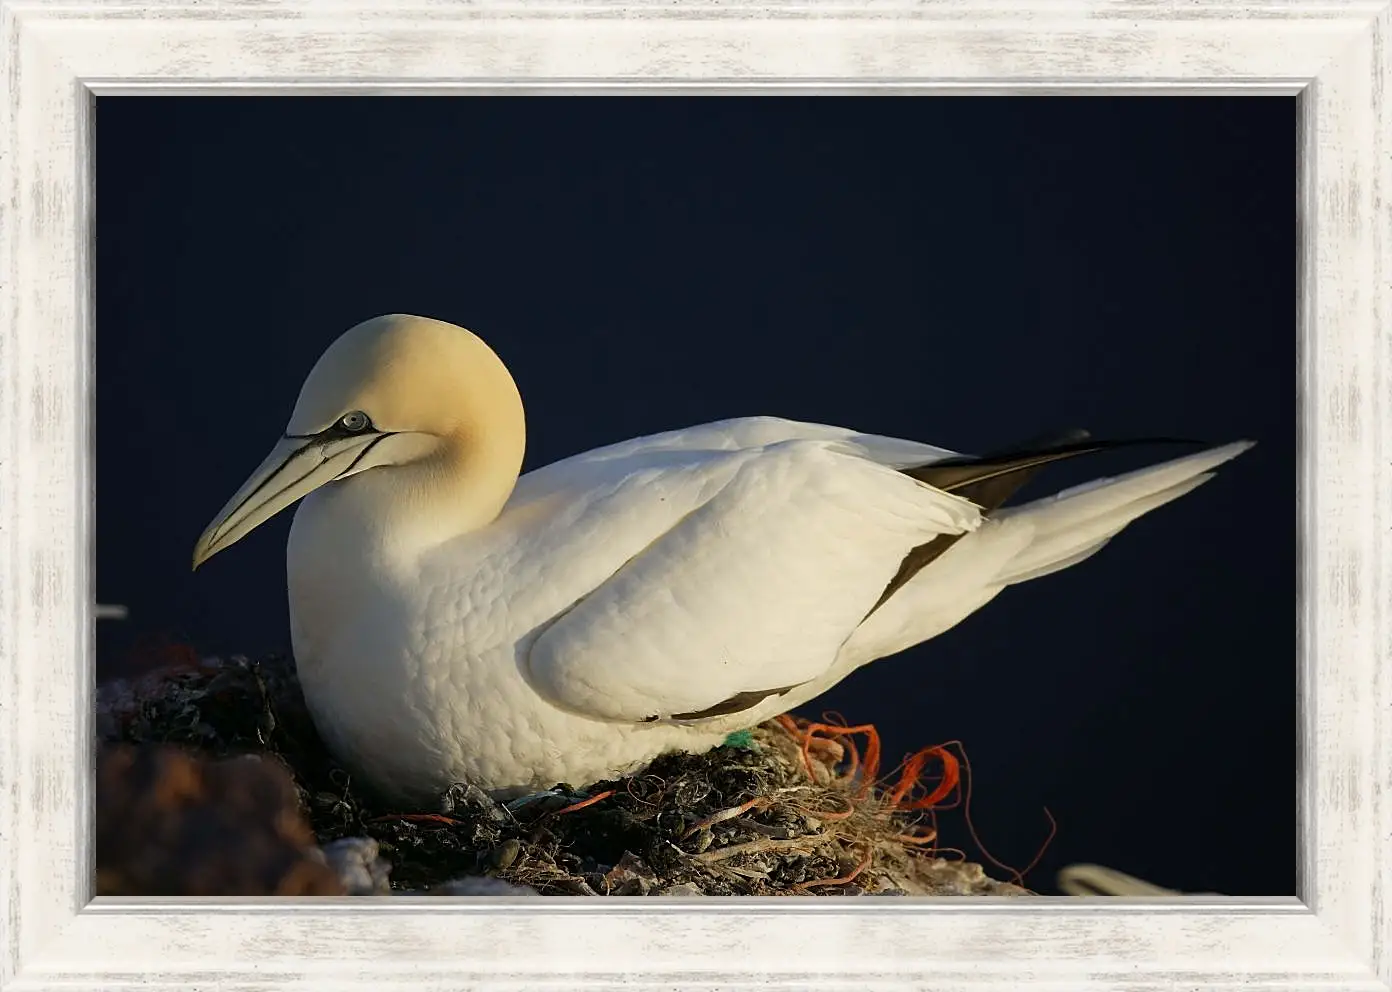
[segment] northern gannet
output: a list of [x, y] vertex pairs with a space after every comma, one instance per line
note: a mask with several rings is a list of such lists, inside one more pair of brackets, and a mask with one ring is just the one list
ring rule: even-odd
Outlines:
[[202, 534], [193, 553], [194, 568], [299, 499], [286, 551], [292, 646], [308, 707], [326, 743], [347, 768], [391, 799], [426, 800], [463, 781], [507, 797], [566, 783], [581, 785], [634, 770], [666, 750], [707, 750], [731, 734], [806, 703], [867, 663], [935, 637], [981, 607], [1007, 586], [1083, 561], [1136, 517], [1194, 489], [1251, 442], [1227, 444], [1017, 506], [999, 505], [1041, 464], [1102, 446], [1078, 441], [1005, 457], [972, 458], [927, 444], [769, 417], [731, 419], [629, 440], [567, 458], [519, 477], [525, 438], [523, 401], [502, 360], [474, 333], [440, 320], [396, 314], [360, 322], [334, 341], [310, 371], [280, 442]]

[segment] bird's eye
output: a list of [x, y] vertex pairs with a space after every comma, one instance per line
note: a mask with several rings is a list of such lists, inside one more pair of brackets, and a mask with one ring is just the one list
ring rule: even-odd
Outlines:
[[345, 430], [352, 433], [360, 433], [371, 425], [370, 419], [363, 411], [351, 411], [340, 418], [339, 425]]

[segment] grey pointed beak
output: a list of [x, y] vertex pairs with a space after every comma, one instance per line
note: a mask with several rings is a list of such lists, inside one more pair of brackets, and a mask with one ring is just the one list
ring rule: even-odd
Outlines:
[[194, 549], [191, 566], [196, 569], [211, 556], [235, 543], [258, 526], [312, 491], [346, 473], [382, 434], [367, 434], [325, 442], [318, 438], [284, 437], [202, 533]]

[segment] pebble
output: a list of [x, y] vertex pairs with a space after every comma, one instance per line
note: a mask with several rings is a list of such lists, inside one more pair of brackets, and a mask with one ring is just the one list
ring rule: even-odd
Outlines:
[[515, 839], [509, 839], [492, 849], [489, 856], [490, 866], [495, 870], [504, 870], [511, 866], [516, 860], [521, 851], [521, 843]]

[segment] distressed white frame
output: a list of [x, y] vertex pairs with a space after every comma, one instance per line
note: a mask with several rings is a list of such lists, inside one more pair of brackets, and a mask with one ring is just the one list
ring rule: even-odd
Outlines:
[[[0, 159], [0, 886], [0, 989], [321, 989], [810, 987], [833, 989], [1127, 988], [1385, 989], [1389, 983], [1389, 857], [1392, 853], [1392, 659], [1389, 459], [1392, 134], [1388, 43], [1392, 0], [880, 0], [752, 3], [747, 0], [459, 0], [0, 0], [4, 66]], [[1300, 337], [1300, 555], [1299, 899], [1045, 900], [388, 900], [216, 901], [92, 900], [93, 362], [93, 95], [126, 93], [323, 93], [639, 92], [1299, 93]], [[1203, 831], [1203, 814], [1157, 800], [1157, 815], [1174, 817], [1176, 830]]]

